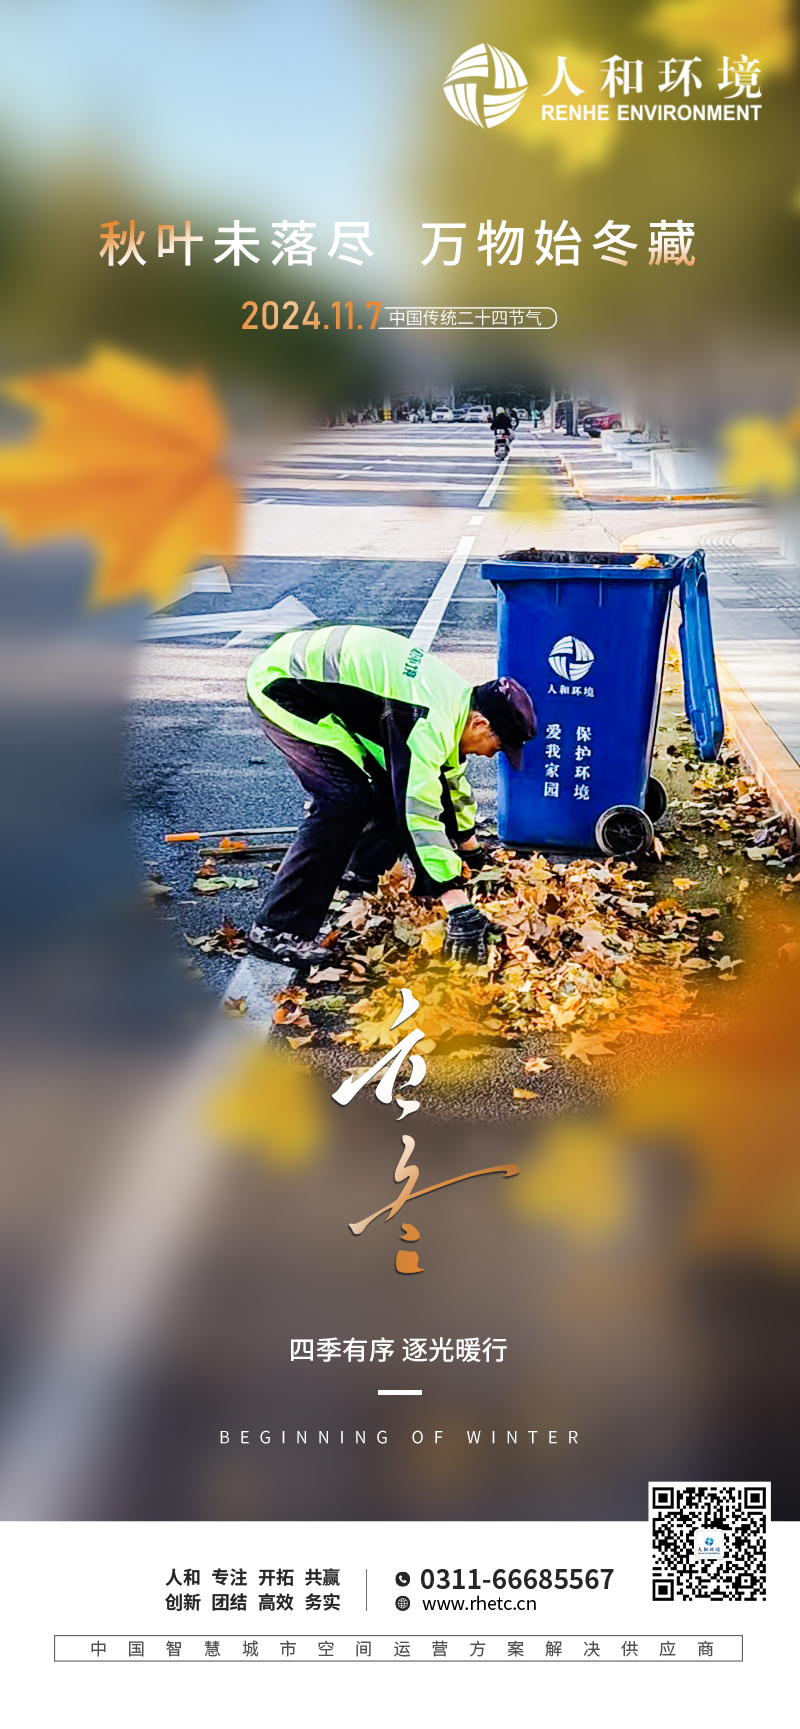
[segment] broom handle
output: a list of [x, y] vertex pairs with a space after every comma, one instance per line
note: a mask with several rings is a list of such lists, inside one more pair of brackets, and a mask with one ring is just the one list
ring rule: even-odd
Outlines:
[[298, 828], [294, 827], [271, 828], [225, 829], [217, 831], [193, 831], [165, 834], [164, 839], [167, 843], [196, 842], [205, 839], [211, 839], [237, 836], [274, 835], [287, 835], [296, 833]]

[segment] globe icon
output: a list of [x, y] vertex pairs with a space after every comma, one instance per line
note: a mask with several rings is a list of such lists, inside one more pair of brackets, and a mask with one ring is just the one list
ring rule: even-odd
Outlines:
[[[450, 71], [443, 87], [446, 98], [457, 114], [480, 127], [490, 128], [499, 125], [515, 112], [527, 90], [527, 80], [519, 64], [509, 55], [491, 45], [480, 43], [459, 56]], [[491, 73], [489, 61], [491, 55]]]
[[586, 643], [575, 637], [569, 635], [561, 638], [554, 645], [549, 655], [549, 663], [554, 672], [563, 679], [568, 679], [572, 682], [577, 682], [588, 673], [594, 661], [594, 655]]

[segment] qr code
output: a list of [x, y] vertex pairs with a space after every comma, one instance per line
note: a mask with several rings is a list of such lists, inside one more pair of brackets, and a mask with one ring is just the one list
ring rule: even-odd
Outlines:
[[766, 1599], [766, 1534], [768, 1511], [768, 1486], [748, 1484], [704, 1485], [686, 1484], [650, 1484], [653, 1546], [653, 1601], [661, 1602], [705, 1600], [742, 1602]]

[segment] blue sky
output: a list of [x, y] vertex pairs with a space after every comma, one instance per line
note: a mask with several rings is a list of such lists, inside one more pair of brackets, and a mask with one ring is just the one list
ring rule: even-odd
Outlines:
[[281, 193], [291, 217], [325, 214], [357, 219], [393, 202], [413, 157], [415, 103], [430, 93], [415, 90], [421, 60], [430, 65], [432, 87], [439, 85], [439, 60], [448, 56], [426, 14], [371, 5], [368, 0], [0, 0], [0, 137], [16, 161], [40, 167], [101, 158], [114, 171], [154, 189], [183, 193], [201, 205], [222, 201], [244, 221]]

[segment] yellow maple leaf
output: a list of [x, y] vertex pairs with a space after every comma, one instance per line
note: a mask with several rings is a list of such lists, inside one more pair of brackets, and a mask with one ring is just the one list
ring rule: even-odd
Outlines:
[[290, 1057], [272, 1047], [249, 1042], [238, 1047], [232, 1057], [229, 1070], [201, 1101], [201, 1117], [205, 1126], [226, 1151], [249, 1153], [271, 1167], [288, 1171], [314, 1161], [323, 1149], [324, 1123], [319, 1092], [312, 1076]]
[[227, 429], [209, 384], [199, 372], [179, 374], [113, 349], [100, 346], [78, 368], [33, 374], [3, 382], [4, 395], [39, 414], [39, 423], [31, 439], [0, 449], [0, 518], [14, 544], [23, 545], [50, 538], [75, 537], [91, 542], [98, 553], [90, 599], [93, 606], [102, 607], [146, 598], [154, 609], [169, 605], [186, 573], [200, 557], [231, 555], [237, 545], [235, 489], [220, 465]]
[[[524, 63], [533, 89], [539, 89], [554, 103], [573, 100], [591, 104], [597, 101], [601, 55], [599, 48], [559, 37], [557, 41], [543, 42], [539, 39], [526, 45]], [[523, 103], [510, 122], [509, 133], [527, 147], [545, 146], [555, 151], [561, 171], [571, 173], [602, 166], [613, 152], [618, 130], [609, 125], [551, 125], [542, 118], [542, 102]], [[559, 56], [566, 57], [572, 82], [580, 91], [580, 97], [574, 96], [563, 86], [551, 94], [550, 86], [555, 76]]]
[[442, 951], [446, 932], [446, 921], [442, 920], [422, 930], [420, 944], [422, 951], [429, 955], [436, 955]]
[[[800, 403], [794, 409], [781, 424], [783, 431], [791, 438], [796, 440], [800, 439]], [[800, 210], [800, 202], [796, 202], [793, 207]]]
[[557, 513], [556, 496], [545, 475], [533, 471], [513, 478], [503, 493], [501, 501], [501, 509], [515, 516], [528, 517], [549, 520]]
[[732, 58], [731, 45], [735, 40], [736, 48], [746, 42], [749, 57], [757, 59], [764, 71], [778, 72], [789, 69], [793, 58], [793, 33], [789, 0], [759, 0], [756, 6], [752, 0], [661, 0], [644, 20], [645, 26], [684, 53], [706, 48]]
[[536, 1145], [537, 1157], [526, 1168], [510, 1200], [515, 1211], [576, 1238], [601, 1240], [613, 1237], [625, 1227], [632, 1215], [635, 1197], [623, 1144], [617, 1133], [594, 1121], [573, 1120], [549, 1125]]
[[761, 1258], [776, 1266], [800, 1266], [800, 1154], [796, 1129], [800, 1096], [800, 969], [775, 965], [776, 947], [800, 933], [785, 903], [778, 908], [764, 892], [751, 925], [750, 981], [740, 981], [741, 1000], [715, 1023], [708, 1022], [700, 1047], [679, 1054], [667, 1045], [662, 1065], [631, 1081], [618, 1103], [616, 1120], [619, 1137], [640, 1147], [652, 1135], [660, 1148], [671, 1143], [692, 1172], [682, 1224], [683, 1241], [692, 1252], [705, 1258], [720, 1255]]
[[608, 1041], [614, 1039], [617, 1035], [616, 1031], [605, 1029], [602, 1035], [576, 1031], [565, 1046], [562, 1053], [564, 1059], [576, 1058], [589, 1067], [593, 1057], [602, 1057], [612, 1054], [608, 1047]]
[[747, 491], [764, 491], [781, 496], [792, 491], [800, 477], [800, 466], [797, 449], [783, 426], [765, 417], [754, 417], [733, 422], [725, 429], [724, 438], [727, 454], [723, 469], [723, 481], [730, 487]]

